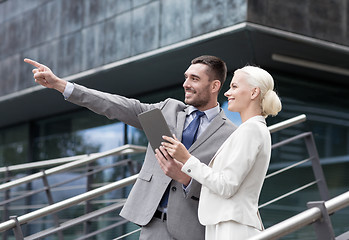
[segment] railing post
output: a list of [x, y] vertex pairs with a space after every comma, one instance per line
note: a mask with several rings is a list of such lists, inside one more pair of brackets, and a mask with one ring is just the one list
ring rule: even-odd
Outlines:
[[306, 207], [311, 208], [316, 207], [320, 209], [322, 214], [322, 217], [320, 218], [315, 222], [313, 224], [317, 238], [319, 240], [334, 240], [335, 238], [334, 232], [333, 229], [329, 215], [325, 206], [324, 201], [318, 201], [314, 202], [308, 202]]
[[305, 141], [308, 153], [309, 153], [309, 157], [313, 157], [312, 160], [312, 167], [314, 175], [317, 181], [317, 183], [319, 190], [320, 195], [322, 200], [325, 201], [329, 200], [330, 196], [329, 195], [327, 184], [325, 178], [322, 167], [321, 166], [319, 158], [314, 139], [312, 133], [305, 137]]
[[130, 175], [132, 175], [136, 174], [135, 170], [133, 169], [135, 169], [135, 165], [133, 161], [131, 160], [130, 159], [127, 163], [128, 169], [129, 167]]
[[[89, 192], [91, 189], [92, 191], [93, 178], [93, 174], [87, 174], [86, 185], [86, 192]], [[83, 225], [84, 236], [90, 233], [91, 223], [91, 221], [87, 220], [86, 220]], [[91, 212], [92, 208], [90, 201], [91, 200], [87, 200], [86, 202], [85, 200], [85, 214]], [[91, 172], [93, 171], [92, 167], [92, 163], [88, 163], [86, 167], [87, 167], [87, 172]]]
[[[9, 217], [9, 208], [8, 203], [5, 203], [3, 207], [2, 221], [5, 222]], [[9, 182], [10, 180], [10, 173], [9, 168], [10, 167], [6, 166], [5, 177], [5, 181], [3, 182]], [[10, 189], [6, 189], [4, 195], [4, 199], [5, 201], [9, 200], [10, 196]], [[6, 230], [3, 234], [2, 232], [2, 240], [7, 240], [8, 238], [8, 233]]]
[[15, 221], [15, 225], [16, 224], [14, 228], [13, 229], [14, 235], [16, 240], [22, 240], [24, 239], [20, 224], [19, 223], [17, 217], [18, 216], [11, 216], [10, 219]]
[[[55, 204], [54, 203], [52, 195], [50, 186], [47, 179], [47, 176], [44, 169], [42, 172], [42, 177], [43, 183], [45, 187], [45, 190], [47, 197], [49, 205]], [[59, 218], [57, 214], [55, 213], [53, 213], [52, 216], [54, 221], [54, 225], [57, 227], [59, 227], [60, 223], [59, 222]], [[59, 240], [63, 240], [63, 235], [61, 231], [59, 231], [58, 234], [58, 238]]]

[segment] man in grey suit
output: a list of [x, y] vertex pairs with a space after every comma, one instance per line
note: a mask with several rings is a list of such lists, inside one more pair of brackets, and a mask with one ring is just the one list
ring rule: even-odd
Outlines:
[[[137, 128], [142, 129], [138, 119], [139, 114], [150, 109], [159, 108], [165, 116], [171, 131], [178, 139], [182, 139], [182, 134], [191, 122], [198, 120], [199, 124], [195, 134], [197, 139], [187, 147], [189, 152], [207, 165], [221, 145], [236, 128], [227, 118], [217, 102], [218, 94], [225, 80], [227, 72], [226, 65], [221, 59], [213, 56], [201, 56], [192, 60], [191, 64], [184, 74], [185, 78], [183, 85], [185, 92], [185, 103], [174, 99], [167, 99], [162, 102], [153, 104], [145, 104], [133, 99], [89, 89], [79, 85], [70, 83], [54, 75], [48, 67], [29, 59], [23, 60], [37, 67], [33, 71], [36, 82], [46, 87], [55, 89], [62, 93], [67, 100], [73, 103], [87, 108], [111, 119], [117, 119]], [[199, 223], [197, 213], [201, 185], [181, 171], [181, 164], [170, 159], [164, 165], [158, 163], [150, 146], [148, 146], [143, 165], [138, 178], [129, 195], [126, 203], [121, 212], [121, 216], [138, 225], [142, 226], [140, 240], [171, 240], [175, 239], [182, 240], [204, 240], [204, 227]]]

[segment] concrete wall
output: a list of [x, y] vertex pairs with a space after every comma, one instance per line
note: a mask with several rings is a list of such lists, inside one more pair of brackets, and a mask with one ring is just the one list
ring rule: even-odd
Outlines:
[[245, 0], [72, 0], [8, 0], [0, 4], [0, 96], [21, 90], [35, 85], [31, 77], [31, 67], [23, 62], [23, 58], [28, 57], [35, 59], [51, 67], [54, 72], [62, 77], [155, 49], [196, 36], [245, 21], [247, 12], [247, 4]]
[[349, 0], [294, 0], [290, 1], [280, 0], [248, 0], [248, 21], [295, 33], [344, 45], [349, 46]]
[[291, 1], [279, 0], [29, 0], [6, 0], [0, 4], [0, 97], [36, 85], [32, 80], [30, 72], [32, 68], [23, 62], [23, 58], [30, 57], [46, 64], [57, 74], [62, 77], [162, 47], [209, 32], [246, 21], [288, 31], [349, 46], [349, 0], [295, 0]]

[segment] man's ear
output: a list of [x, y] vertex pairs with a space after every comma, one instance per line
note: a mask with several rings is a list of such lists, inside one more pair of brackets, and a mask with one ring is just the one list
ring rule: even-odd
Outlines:
[[219, 91], [221, 87], [221, 82], [218, 80], [213, 80], [211, 86], [212, 88], [212, 92], [219, 92]]
[[254, 89], [253, 87], [251, 94], [251, 98], [252, 100], [257, 98], [260, 94], [260, 88], [256, 87]]

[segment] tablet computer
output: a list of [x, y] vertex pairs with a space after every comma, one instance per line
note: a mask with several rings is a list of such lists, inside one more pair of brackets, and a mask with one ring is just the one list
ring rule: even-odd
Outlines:
[[161, 142], [162, 142], [166, 141], [161, 137], [164, 136], [172, 136], [172, 134], [162, 113], [161, 110], [156, 108], [142, 113], [138, 115], [139, 120], [143, 129], [152, 148], [155, 153], [155, 149], [159, 148], [161, 146]]

